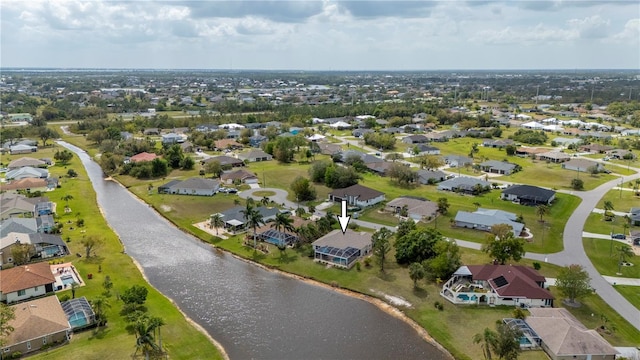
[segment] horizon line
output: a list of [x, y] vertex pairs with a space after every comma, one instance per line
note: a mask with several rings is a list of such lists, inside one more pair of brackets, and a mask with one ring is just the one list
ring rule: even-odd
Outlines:
[[232, 68], [157, 68], [132, 67], [36, 67], [0, 66], [0, 71], [4, 70], [15, 71], [42, 70], [82, 70], [86, 71], [97, 70], [130, 71], [201, 71], [238, 72], [249, 72], [253, 71], [268, 72], [366, 72], [429, 72], [458, 71], [462, 72], [483, 71], [562, 71], [568, 72], [573, 71], [640, 71], [640, 68], [487, 68], [465, 69], [458, 68], [426, 69], [271, 69], [249, 68], [234, 69]]

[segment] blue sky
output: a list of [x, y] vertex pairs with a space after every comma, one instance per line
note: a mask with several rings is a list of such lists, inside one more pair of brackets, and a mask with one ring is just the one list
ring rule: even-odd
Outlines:
[[79, 1], [1, 0], [0, 5], [0, 65], [4, 67], [97, 67], [120, 68], [182, 68], [295, 70], [428, 70], [451, 69], [531, 69], [640, 68], [640, 2], [633, 0], [609, 1], [476, 1], [165, 1], [145, 0], [105, 1], [99, 0]]

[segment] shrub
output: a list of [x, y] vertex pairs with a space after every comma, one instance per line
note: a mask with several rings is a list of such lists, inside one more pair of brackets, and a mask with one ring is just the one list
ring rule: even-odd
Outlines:
[[78, 176], [77, 172], [73, 169], [70, 169], [67, 171], [67, 175], [69, 178], [73, 178]]
[[442, 303], [439, 301], [435, 301], [434, 304], [434, 306], [437, 310], [442, 311], [443, 311], [444, 307]]
[[372, 258], [368, 257], [364, 259], [364, 263], [366, 267], [370, 267], [371, 265], [371, 259]]
[[542, 265], [538, 262], [533, 262], [533, 266], [535, 270], [540, 270], [541, 266]]
[[357, 271], [361, 271], [361, 264], [358, 260], [355, 264], [355, 267]]
[[11, 356], [12, 359], [17, 359], [21, 358], [22, 354], [20, 351], [16, 351], [12, 353]]

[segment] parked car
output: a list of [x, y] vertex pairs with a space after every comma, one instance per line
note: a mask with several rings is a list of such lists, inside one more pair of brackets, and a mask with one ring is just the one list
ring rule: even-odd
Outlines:
[[611, 235], [612, 239], [619, 239], [623, 240], [626, 239], [626, 235], [625, 234], [617, 233]]

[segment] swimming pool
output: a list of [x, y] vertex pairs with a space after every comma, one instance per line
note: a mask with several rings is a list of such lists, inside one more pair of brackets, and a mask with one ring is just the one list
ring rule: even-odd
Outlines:
[[69, 285], [75, 282], [76, 282], [72, 275], [64, 275], [60, 277], [61, 282], [65, 285]]

